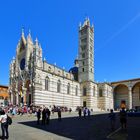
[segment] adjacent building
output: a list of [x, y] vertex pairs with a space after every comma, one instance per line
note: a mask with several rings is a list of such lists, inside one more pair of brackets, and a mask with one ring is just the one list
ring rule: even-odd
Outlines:
[[0, 85], [0, 106], [7, 105], [8, 103], [9, 97], [8, 90], [8, 86], [4, 85]]

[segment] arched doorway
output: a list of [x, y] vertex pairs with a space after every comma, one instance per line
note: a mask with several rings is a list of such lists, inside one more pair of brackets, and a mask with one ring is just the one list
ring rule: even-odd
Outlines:
[[133, 108], [140, 107], [140, 82], [139, 82], [135, 84], [132, 89], [132, 106]]
[[126, 106], [127, 109], [128, 105], [128, 88], [126, 85], [122, 84], [119, 84], [121, 85], [116, 86], [114, 90], [114, 109], [119, 109], [122, 102], [125, 102]]

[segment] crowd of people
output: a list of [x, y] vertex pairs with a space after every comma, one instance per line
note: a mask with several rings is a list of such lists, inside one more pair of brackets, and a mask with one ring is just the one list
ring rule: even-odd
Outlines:
[[[8, 139], [9, 135], [8, 128], [9, 124], [7, 122], [7, 118], [10, 117], [6, 114], [10, 114], [13, 118], [16, 115], [21, 115], [27, 114], [29, 117], [32, 113], [33, 114], [37, 117], [37, 125], [41, 125], [39, 124], [45, 125], [49, 125], [50, 123], [50, 115], [56, 113], [58, 117], [58, 121], [61, 122], [62, 120], [62, 112], [67, 112], [71, 113], [72, 111], [72, 109], [70, 107], [69, 109], [66, 107], [55, 106], [51, 107], [52, 106], [47, 107], [43, 106], [44, 107], [36, 106], [29, 106], [31, 107], [25, 106], [27, 105], [20, 107], [22, 106], [15, 105], [17, 106], [10, 105], [2, 108], [0, 108], [0, 118], [2, 134], [2, 138], [4, 138]], [[82, 117], [85, 118], [90, 118], [91, 114], [93, 111], [86, 107], [77, 107], [76, 111], [80, 119]], [[126, 129], [127, 119], [127, 114], [125, 108], [122, 108], [119, 114], [120, 122], [122, 129]], [[116, 129], [115, 128], [116, 118], [116, 113], [114, 113], [113, 109], [111, 109], [108, 118], [110, 119], [111, 129], [112, 130]]]

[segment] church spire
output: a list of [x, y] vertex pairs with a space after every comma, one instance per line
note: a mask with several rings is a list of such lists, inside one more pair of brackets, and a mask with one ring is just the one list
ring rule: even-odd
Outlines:
[[18, 45], [23, 44], [24, 44], [25, 47], [26, 41], [24, 34], [24, 28], [22, 26], [21, 34], [21, 38], [18, 44]]
[[39, 42], [38, 44], [38, 38], [36, 37], [35, 41], [35, 45], [38, 46]]
[[24, 36], [24, 28], [22, 26], [22, 36]]
[[31, 34], [30, 28], [29, 31], [27, 38], [27, 42], [33, 44]]

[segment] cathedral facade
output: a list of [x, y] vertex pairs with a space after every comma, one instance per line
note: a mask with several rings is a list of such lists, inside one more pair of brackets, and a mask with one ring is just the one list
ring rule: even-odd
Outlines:
[[26, 38], [23, 30], [21, 36], [16, 49], [16, 57], [12, 61], [10, 65], [9, 89], [11, 101], [12, 104], [18, 105], [23, 104], [41, 106], [45, 105], [46, 106], [65, 106], [69, 108], [75, 108], [78, 106], [82, 106], [87, 107], [94, 110], [106, 110], [114, 108], [114, 104], [113, 89], [112, 85], [108, 83], [98, 83], [94, 81], [94, 27], [90, 25], [89, 19], [86, 19], [83, 24], [79, 24], [79, 38], [78, 57], [75, 61], [75, 66], [68, 71], [55, 65], [49, 64], [46, 60], [42, 58], [42, 49], [37, 39], [33, 41], [30, 32]]

